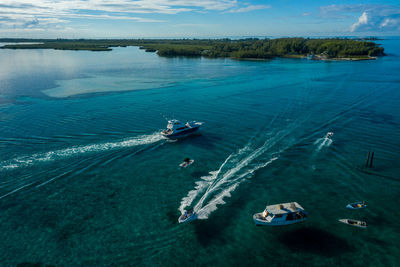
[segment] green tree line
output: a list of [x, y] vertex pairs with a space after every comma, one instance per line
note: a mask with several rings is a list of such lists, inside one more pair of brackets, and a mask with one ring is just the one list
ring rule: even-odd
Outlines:
[[[190, 56], [246, 58], [254, 58], [267, 59], [277, 57], [312, 54], [319, 55], [323, 55], [327, 58], [363, 57], [378, 56], [384, 55], [384, 48], [373, 42], [368, 40], [356, 39], [329, 38], [325, 39], [307, 38], [289, 38], [267, 39], [248, 38], [248, 39], [233, 40], [229, 39], [117, 39], [27, 39], [0, 39], [0, 42], [18, 42], [18, 44], [6, 45], [1, 48], [22, 49], [30, 49], [34, 48], [49, 49], [76, 50], [107, 51], [114, 47], [138, 46], [148, 52], [157, 52], [161, 56]], [[23, 42], [32, 42], [27, 44]]]

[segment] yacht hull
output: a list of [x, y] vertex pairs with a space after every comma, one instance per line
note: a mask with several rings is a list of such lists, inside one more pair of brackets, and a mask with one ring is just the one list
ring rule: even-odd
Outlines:
[[257, 227], [258, 226], [281, 226], [294, 224], [303, 222], [308, 219], [306, 218], [298, 219], [294, 220], [286, 221], [288, 220], [280, 221], [269, 221], [261, 219], [260, 220], [260, 215], [263, 213], [257, 213], [259, 214], [254, 214], [253, 219]]
[[180, 223], [184, 223], [192, 221], [197, 219], [197, 215], [198, 214], [194, 213], [192, 215], [186, 218], [181, 217], [183, 216], [183, 214], [179, 217], [178, 222]]
[[180, 132], [169, 134], [161, 133], [164, 137], [169, 138], [178, 138], [187, 136], [192, 134], [198, 131], [200, 127], [201, 126], [196, 126]]

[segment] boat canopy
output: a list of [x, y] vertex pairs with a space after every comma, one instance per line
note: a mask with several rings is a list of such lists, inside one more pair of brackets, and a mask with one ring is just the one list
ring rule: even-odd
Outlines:
[[175, 120], [169, 120], [168, 122], [167, 129], [173, 129], [179, 127], [185, 126], [184, 124], [179, 121], [174, 119]]
[[280, 204], [270, 205], [266, 207], [266, 211], [275, 215], [278, 214], [283, 214], [301, 211], [305, 211], [303, 210], [305, 209], [296, 202], [291, 202], [287, 203], [284, 203]]

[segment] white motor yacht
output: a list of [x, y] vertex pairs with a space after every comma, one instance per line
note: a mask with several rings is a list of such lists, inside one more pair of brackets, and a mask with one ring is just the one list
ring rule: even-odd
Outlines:
[[291, 202], [289, 203], [284, 203], [272, 205], [267, 206], [266, 209], [262, 212], [254, 214], [253, 218], [256, 225], [269, 225], [274, 226], [287, 225], [302, 222], [307, 219], [307, 214], [303, 208], [296, 202]]
[[199, 129], [202, 124], [202, 122], [191, 121], [184, 124], [177, 120], [169, 120], [168, 122], [167, 129], [161, 132], [162, 135], [169, 138], [177, 138], [189, 135], [199, 130]]

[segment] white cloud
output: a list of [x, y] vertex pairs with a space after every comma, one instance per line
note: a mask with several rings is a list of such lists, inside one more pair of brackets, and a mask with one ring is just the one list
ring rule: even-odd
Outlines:
[[[96, 19], [119, 20], [129, 20], [139, 22], [163, 22], [164, 20], [154, 19], [154, 14], [175, 14], [193, 11], [197, 12], [224, 11], [234, 8], [237, 8], [231, 12], [245, 12], [258, 9], [267, 8], [267, 6], [246, 6], [241, 9], [237, 0], [134, 0], [41, 0], [2, 0], [0, 3], [0, 28], [21, 28], [28, 27], [32, 28], [45, 27], [56, 27], [56, 24], [68, 23], [73, 19]], [[147, 14], [151, 16], [147, 19]]]
[[192, 11], [196, 9], [215, 10], [225, 10], [233, 7], [237, 5], [237, 0], [206, 0], [202, 1], [196, 0], [139, 0], [135, 1], [127, 0], [60, 0], [56, 1], [46, 0], [3, 0], [0, 6], [0, 11], [3, 12], [8, 11], [13, 12], [31, 12], [35, 13], [40, 12], [47, 14], [50, 12], [55, 12], [55, 14], [64, 15], [67, 13], [94, 12], [128, 13], [135, 13], [150, 14], [154, 13], [167, 14], [174, 14], [182, 12]]
[[380, 24], [380, 28], [390, 28], [397, 27], [400, 31], [400, 18], [387, 18]]
[[367, 25], [368, 23], [368, 17], [367, 12], [363, 12], [363, 14], [359, 17], [358, 21], [351, 26], [351, 31], [354, 32], [358, 28], [363, 25]]
[[320, 17], [328, 19], [336, 19], [340, 20], [347, 19], [347, 20], [354, 19], [354, 16], [357, 15], [357, 21], [350, 25], [349, 30], [352, 32], [383, 32], [381, 31], [390, 32], [400, 32], [400, 7], [398, 6], [371, 4], [358, 4], [356, 5], [333, 5], [320, 7]]
[[252, 11], [257, 10], [259, 10], [271, 8], [271, 6], [269, 5], [249, 5], [247, 6], [235, 9], [232, 9], [228, 11], [225, 12], [227, 13], [240, 13]]

